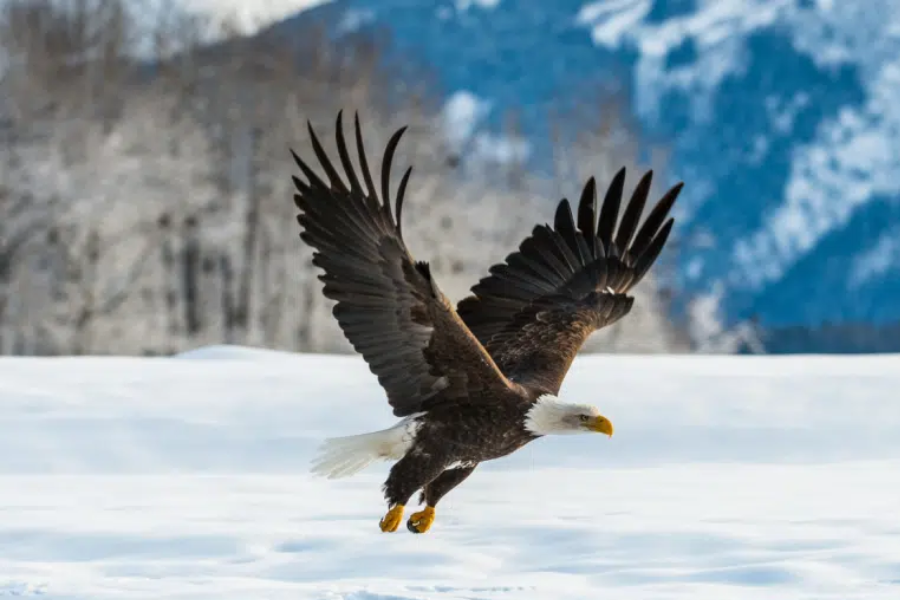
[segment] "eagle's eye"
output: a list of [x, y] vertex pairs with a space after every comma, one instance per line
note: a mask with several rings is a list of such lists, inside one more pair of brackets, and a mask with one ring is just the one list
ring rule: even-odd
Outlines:
[[585, 422], [589, 421], [590, 417], [587, 415], [580, 415], [580, 417], [579, 417], [581, 422]]

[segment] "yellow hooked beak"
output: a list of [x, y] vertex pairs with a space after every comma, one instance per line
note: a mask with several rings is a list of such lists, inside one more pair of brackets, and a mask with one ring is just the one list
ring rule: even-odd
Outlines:
[[612, 423], [606, 418], [602, 416], [597, 416], [593, 421], [588, 424], [589, 429], [596, 432], [605, 434], [611, 437], [614, 431]]

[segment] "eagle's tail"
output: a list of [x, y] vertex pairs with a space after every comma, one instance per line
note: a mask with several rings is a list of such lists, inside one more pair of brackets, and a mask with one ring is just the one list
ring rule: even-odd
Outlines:
[[403, 420], [393, 427], [380, 431], [344, 437], [329, 438], [324, 441], [313, 461], [311, 470], [314, 474], [331, 479], [349, 477], [359, 472], [377, 460], [396, 460], [401, 458], [413, 444], [417, 423], [414, 415]]

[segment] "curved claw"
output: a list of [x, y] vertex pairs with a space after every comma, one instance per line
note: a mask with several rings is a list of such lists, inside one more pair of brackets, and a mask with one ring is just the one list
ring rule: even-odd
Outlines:
[[407, 527], [410, 532], [419, 534], [424, 533], [429, 530], [434, 521], [435, 515], [435, 511], [434, 507], [428, 506], [425, 509], [419, 512], [412, 514], [407, 522]]
[[379, 525], [382, 532], [395, 532], [398, 528], [403, 516], [404, 509], [404, 505], [396, 505], [390, 509], [386, 515], [380, 521]]

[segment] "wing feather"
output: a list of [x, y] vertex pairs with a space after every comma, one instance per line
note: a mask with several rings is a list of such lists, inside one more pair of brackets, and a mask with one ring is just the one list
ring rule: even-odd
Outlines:
[[632, 309], [634, 298], [627, 293], [641, 281], [661, 253], [671, 232], [673, 219], [667, 217], [682, 187], [681, 183], [667, 191], [638, 228], [652, 184], [652, 170], [642, 177], [622, 211], [626, 171], [622, 169], [613, 177], [598, 212], [596, 180], [590, 177], [583, 189], [577, 209], [577, 221], [567, 198], [561, 200], [555, 212], [553, 226], [539, 225], [504, 262], [491, 267], [490, 274], [472, 287], [472, 295], [460, 302], [457, 309], [460, 316], [489, 352], [501, 370], [514, 382], [530, 388], [535, 393], [557, 393], [573, 359], [590, 334], [621, 319]]
[[351, 161], [339, 112], [336, 124], [336, 142], [341, 174], [309, 124], [311, 146], [325, 176], [321, 178], [298, 154], [291, 152], [306, 181], [293, 177], [297, 192], [293, 199], [300, 211], [301, 239], [314, 249], [313, 264], [322, 270], [323, 294], [336, 302], [332, 312], [348, 340], [366, 361], [382, 386], [397, 417], [432, 408], [437, 403], [469, 398], [477, 391], [509, 391], [512, 387], [480, 342], [461, 320], [434, 281], [427, 263], [414, 261], [403, 240], [399, 220], [411, 169], [405, 172], [397, 192], [395, 214], [392, 210], [390, 176], [394, 155], [405, 128], [394, 133], [386, 147], [381, 169], [381, 199], [377, 194], [367, 161], [358, 116], [354, 121], [357, 152], [365, 191]]

